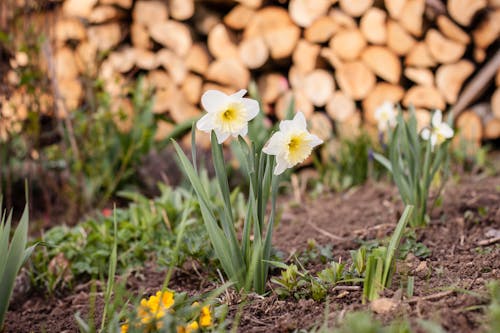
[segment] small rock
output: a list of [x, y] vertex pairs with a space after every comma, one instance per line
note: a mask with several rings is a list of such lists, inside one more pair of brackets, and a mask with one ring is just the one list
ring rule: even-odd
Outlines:
[[427, 262], [425, 261], [421, 261], [418, 265], [415, 270], [416, 273], [426, 272], [428, 269]]
[[372, 301], [370, 305], [370, 309], [374, 312], [378, 314], [386, 314], [390, 312], [391, 312], [397, 308], [399, 302], [389, 298], [379, 298], [373, 301]]

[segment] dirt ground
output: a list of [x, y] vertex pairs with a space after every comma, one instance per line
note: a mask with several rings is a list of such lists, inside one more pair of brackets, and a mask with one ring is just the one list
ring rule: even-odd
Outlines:
[[[431, 215], [432, 221], [428, 228], [417, 231], [418, 240], [427, 246], [433, 253], [423, 261], [411, 255], [397, 268], [415, 274], [415, 289], [413, 298], [400, 300], [397, 309], [378, 317], [387, 322], [396, 318], [409, 318], [413, 321], [419, 318], [437, 320], [448, 332], [478, 332], [484, 317], [479, 305], [486, 305], [486, 299], [475, 294], [484, 295], [486, 281], [500, 278], [500, 246], [496, 243], [485, 245], [495, 231], [500, 233], [500, 178], [474, 178], [462, 179], [459, 184], [448, 184], [445, 188], [443, 205], [433, 210]], [[275, 247], [288, 255], [305, 249], [308, 239], [315, 239], [319, 245], [332, 245], [333, 259], [349, 260], [349, 250], [358, 248], [361, 241], [384, 237], [391, 233], [403, 208], [398, 198], [397, 190], [384, 184], [367, 184], [344, 193], [325, 195], [299, 203], [288, 202], [274, 236]], [[89, 283], [77, 286], [71, 294], [52, 297], [28, 293], [17, 295], [7, 315], [5, 332], [78, 332], [73, 314], [79, 310], [85, 316], [89, 305]], [[324, 320], [325, 303], [311, 300], [279, 299], [275, 296], [262, 297], [251, 295], [243, 313], [239, 328], [240, 332], [290, 332], [299, 328], [308, 328]], [[170, 285], [171, 289], [195, 294], [212, 289], [217, 286], [204, 273], [187, 267], [175, 273]], [[334, 323], [348, 311], [368, 308], [361, 304], [361, 291], [334, 290], [329, 290], [330, 310], [328, 319]], [[133, 290], [141, 290], [146, 294], [156, 291], [163, 283], [164, 273], [149, 265], [141, 272], [128, 280], [128, 287]], [[238, 297], [232, 295], [229, 299], [231, 314], [236, 313], [238, 306]], [[391, 298], [400, 285], [395, 281], [386, 296]], [[97, 311], [98, 315], [102, 306], [102, 300], [98, 294]]]

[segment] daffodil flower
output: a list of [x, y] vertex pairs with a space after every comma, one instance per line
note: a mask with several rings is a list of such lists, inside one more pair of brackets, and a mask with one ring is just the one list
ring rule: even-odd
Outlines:
[[397, 117], [397, 113], [395, 109], [394, 104], [390, 102], [385, 102], [378, 107], [375, 111], [374, 117], [378, 124], [378, 130], [381, 132], [385, 132], [388, 128], [388, 127], [392, 128], [396, 126], [397, 122], [396, 117]]
[[278, 132], [274, 133], [262, 151], [267, 154], [276, 156], [277, 165], [274, 170], [274, 174], [278, 175], [282, 173], [287, 169], [292, 167], [299, 163], [303, 162], [311, 153], [313, 148], [323, 143], [323, 141], [316, 136], [308, 132], [305, 118], [303, 113], [299, 112], [294, 116], [293, 120], [285, 120], [280, 123]]
[[207, 113], [199, 120], [196, 125], [199, 130], [209, 133], [213, 130], [216, 134], [218, 143], [221, 144], [231, 135], [234, 137], [247, 135], [248, 129], [248, 122], [255, 117], [256, 117], [259, 111], [259, 105], [257, 101], [249, 98], [243, 98], [247, 91], [242, 89], [234, 94], [228, 95], [216, 90], [209, 90], [204, 93], [201, 99], [201, 104]]
[[454, 134], [453, 129], [446, 123], [442, 122], [442, 114], [441, 110], [436, 110], [433, 115], [431, 121], [431, 128], [424, 128], [421, 133], [421, 137], [425, 140], [430, 140], [431, 146], [433, 149], [437, 145], [441, 144], [448, 139], [452, 138]]

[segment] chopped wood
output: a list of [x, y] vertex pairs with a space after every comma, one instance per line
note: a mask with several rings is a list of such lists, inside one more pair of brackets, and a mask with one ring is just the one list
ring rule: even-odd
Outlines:
[[150, 25], [160, 23], [166, 21], [168, 18], [168, 10], [165, 2], [160, 1], [156, 0], [152, 1], [148, 1], [140, 0], [141, 1], [136, 1], [132, 13], [132, 18], [134, 23], [141, 24], [145, 26], [150, 27]]
[[206, 46], [200, 43], [196, 43], [191, 46], [185, 59], [185, 66], [190, 70], [196, 73], [203, 75], [206, 71], [208, 67], [210, 59]]
[[409, 66], [422, 67], [433, 67], [436, 65], [436, 61], [431, 54], [428, 47], [427, 47], [426, 43], [422, 42], [417, 42], [413, 48], [409, 51], [405, 58], [405, 65]]
[[238, 58], [238, 50], [236, 45], [233, 41], [234, 37], [230, 36], [229, 32], [223, 23], [219, 23], [209, 32], [207, 41], [208, 49], [213, 56], [218, 59], [221, 58]]
[[436, 84], [441, 93], [444, 97], [448, 104], [452, 104], [456, 103], [459, 93], [465, 80], [473, 73], [474, 69], [473, 63], [467, 60], [461, 60], [454, 64], [443, 65], [438, 68], [436, 72]]
[[339, 85], [342, 91], [355, 100], [360, 100], [367, 96], [374, 86], [375, 86], [376, 80], [374, 73], [361, 61], [355, 61], [351, 62], [346, 62], [336, 70], [336, 77]]
[[62, 10], [63, 14], [68, 17], [73, 17], [88, 18], [92, 11], [92, 9], [96, 4], [98, 0], [67, 0], [63, 3]]
[[432, 119], [431, 112], [428, 110], [419, 108], [414, 110], [417, 123], [417, 130], [420, 131], [424, 128], [429, 126], [431, 123], [431, 117]]
[[133, 0], [99, 0], [99, 3], [105, 5], [115, 5], [124, 9], [130, 9], [132, 6]]
[[89, 42], [95, 45], [99, 51], [107, 51], [113, 48], [119, 44], [122, 39], [122, 30], [118, 23], [109, 23], [104, 25], [92, 26], [87, 29]]
[[330, 117], [332, 119], [339, 122], [343, 122], [347, 120], [350, 116], [356, 112], [356, 105], [353, 99], [348, 96], [342, 91], [335, 91], [332, 95], [327, 103], [325, 108], [327, 113]]
[[180, 92], [177, 92], [174, 97], [169, 112], [170, 117], [174, 120], [175, 123], [180, 124], [184, 122], [189, 120], [193, 120], [201, 115], [201, 110], [195, 106], [191, 104], [189, 104]]
[[110, 21], [117, 20], [124, 17], [124, 12], [117, 8], [109, 5], [104, 5], [102, 6], [98, 6], [93, 8], [88, 18], [88, 22], [95, 24], [105, 23]]
[[486, 52], [485, 50], [481, 48], [475, 47], [473, 51], [473, 55], [474, 59], [477, 63], [483, 63], [486, 58]]
[[156, 125], [155, 138], [154, 136], [155, 141], [162, 141], [166, 139], [173, 131], [175, 127], [175, 125], [169, 122], [160, 119], [160, 120], [156, 121]]
[[279, 97], [289, 89], [287, 79], [282, 74], [278, 73], [271, 72], [263, 75], [258, 79], [258, 88], [263, 104], [270, 104], [275, 102]]
[[258, 36], [262, 36], [271, 31], [277, 28], [285, 27], [293, 24], [292, 20], [291, 20], [287, 11], [283, 8], [275, 6], [269, 6], [259, 10], [253, 15], [251, 19], [246, 26], [243, 35], [243, 39]]
[[245, 66], [251, 69], [256, 69], [262, 67], [266, 63], [269, 58], [269, 50], [263, 38], [261, 37], [252, 37], [243, 40], [238, 46], [238, 50], [239, 58]]
[[419, 85], [426, 86], [433, 86], [434, 84], [434, 76], [431, 70], [424, 68], [406, 67], [404, 70], [404, 75], [409, 79], [415, 83]]
[[475, 142], [479, 143], [483, 135], [483, 127], [481, 118], [472, 110], [466, 110], [460, 114], [457, 118], [456, 123], [458, 129], [458, 137], [459, 137], [468, 141]]
[[183, 59], [176, 54], [170, 50], [164, 48], [160, 50], [156, 53], [157, 63], [167, 70], [171, 77], [174, 82], [178, 85], [182, 83], [185, 78], [187, 74], [187, 69]]
[[300, 37], [301, 31], [297, 26], [293, 25], [289, 25], [289, 26], [278, 28], [267, 33], [264, 37], [265, 42], [270, 50], [270, 54], [273, 59], [281, 59], [289, 57], [292, 53]]
[[335, 8], [334, 8], [329, 12], [329, 16], [333, 19], [335, 23], [341, 27], [346, 28], [356, 28], [357, 26], [355, 19], [339, 9]]
[[134, 53], [135, 61], [136, 66], [141, 69], [147, 70], [151, 70], [155, 69], [159, 66], [159, 62], [156, 54], [153, 52], [149, 50], [143, 49], [136, 49]]
[[354, 29], [345, 29], [340, 31], [334, 35], [329, 44], [329, 45], [340, 58], [344, 60], [354, 60], [358, 58], [363, 50], [367, 44], [365, 39], [363, 35], [358, 28]]
[[495, 83], [498, 88], [500, 85], [500, 67], [499, 67], [496, 73], [495, 79]]
[[314, 111], [314, 107], [302, 91], [298, 90], [289, 90], [280, 96], [276, 102], [275, 110], [275, 114], [277, 118], [282, 120], [286, 118], [285, 117], [293, 97], [294, 107], [295, 105], [295, 110], [299, 110], [304, 113], [305, 116], [308, 120]]
[[443, 110], [446, 106], [445, 100], [436, 87], [428, 86], [421, 86], [417, 85], [410, 88], [403, 99], [403, 106], [408, 107], [411, 105], [416, 108], [436, 109]]
[[483, 135], [484, 139], [496, 139], [500, 138], [500, 119], [494, 118], [493, 118], [486, 122], [484, 126], [484, 131]]
[[251, 19], [254, 14], [255, 14], [255, 10], [249, 7], [242, 5], [236, 5], [223, 19], [224, 24], [232, 29], [236, 30], [240, 30], [244, 29]]
[[69, 40], [81, 41], [85, 39], [87, 34], [84, 24], [78, 19], [74, 18], [62, 18], [57, 20], [55, 24], [54, 30], [54, 34], [56, 41], [62, 44]]
[[149, 88], [153, 89], [158, 90], [172, 89], [175, 85], [174, 83], [167, 73], [163, 70], [151, 70], [153, 71], [149, 71], [145, 79], [145, 81], [148, 87]]
[[224, 85], [232, 86], [236, 88], [243, 89], [247, 87], [250, 81], [250, 74], [248, 70], [239, 60], [232, 58], [221, 58], [223, 59], [218, 59], [211, 63], [208, 68], [206, 74], [206, 78], [217, 83]]
[[459, 60], [463, 55], [465, 53], [466, 47], [465, 45], [449, 39], [445, 37], [438, 31], [434, 29], [430, 29], [426, 34], [425, 41], [433, 58], [439, 62], [444, 64], [449, 63], [453, 63]]
[[314, 112], [311, 116], [308, 121], [311, 133], [319, 137], [321, 140], [326, 141], [331, 137], [333, 132], [333, 128], [332, 124], [330, 120], [326, 114], [321, 112]]
[[304, 30], [304, 38], [308, 41], [314, 43], [322, 43], [326, 42], [331, 39], [332, 36], [339, 30], [339, 26], [331, 16], [322, 16], [317, 19], [309, 26]]
[[149, 28], [150, 34], [152, 39], [171, 50], [175, 53], [180, 56], [185, 56], [188, 52], [192, 44], [192, 38], [189, 29], [187, 25], [173, 20], [169, 20], [167, 21], [159, 22], [151, 24]]
[[361, 57], [364, 63], [378, 76], [386, 81], [394, 84], [399, 82], [401, 75], [401, 64], [399, 59], [391, 50], [386, 47], [382, 46], [368, 46], [362, 53]]
[[387, 23], [387, 43], [388, 47], [392, 50], [398, 55], [405, 55], [409, 53], [413, 48], [415, 46], [416, 42], [412, 35], [405, 30], [400, 24], [390, 19]]
[[335, 89], [335, 83], [333, 77], [331, 73], [325, 70], [321, 69], [316, 69], [310, 73], [305, 76], [303, 90], [304, 93], [314, 106], [321, 107], [325, 105], [328, 101], [332, 95]]
[[132, 45], [137, 48], [147, 49], [151, 49], [152, 48], [153, 44], [149, 36], [149, 33], [147, 27], [141, 24], [136, 23], [132, 23], [130, 27], [130, 34]]
[[316, 19], [327, 14], [327, 12], [331, 4], [330, 0], [317, 0], [313, 1], [307, 0], [290, 0], [289, 5], [289, 12], [292, 19], [298, 26], [303, 27], [307, 27], [311, 25], [315, 19]]
[[336, 123], [336, 128], [337, 134], [340, 138], [347, 139], [353, 139], [359, 136], [362, 122], [361, 113], [359, 112], [355, 112], [346, 119], [345, 121]]
[[136, 50], [130, 47], [126, 47], [118, 51], [112, 52], [107, 59], [112, 65], [114, 69], [120, 73], [125, 73], [130, 71], [134, 66], [136, 62]]
[[471, 104], [484, 90], [491, 81], [500, 67], [500, 51], [497, 51], [495, 55], [489, 60], [471, 80], [464, 88], [456, 104], [452, 106], [450, 111], [455, 117], [463, 110]]
[[88, 42], [82, 42], [77, 46], [75, 54], [75, 60], [78, 67], [79, 72], [89, 76], [95, 76], [97, 73], [97, 65], [96, 61], [97, 57], [97, 48], [92, 44]]
[[189, 73], [186, 77], [183, 82], [181, 88], [183, 95], [189, 103], [194, 105], [199, 103], [201, 97], [202, 91], [203, 80], [199, 75]]
[[289, 70], [288, 77], [291, 87], [295, 89], [300, 89], [303, 87], [306, 74], [307, 73], [305, 73], [295, 66], [291, 66]]
[[366, 11], [366, 12], [362, 17], [360, 21], [360, 29], [367, 41], [373, 44], [385, 44], [387, 40], [387, 33], [386, 24], [385, 24], [387, 16], [386, 12], [378, 8], [374, 7]]
[[406, 0], [386, 0], [384, 1], [385, 7], [389, 13], [390, 16], [394, 19], [399, 19], [399, 18], [406, 3]]
[[173, 19], [182, 21], [186, 20], [190, 18], [194, 15], [195, 9], [194, 0], [169, 0], [168, 5], [170, 15]]
[[210, 82], [206, 82], [203, 84], [202, 91], [213, 90], [218, 90], [224, 93], [229, 95], [235, 93], [235, 91], [234, 87], [227, 86], [214, 83]]
[[458, 26], [450, 19], [446, 15], [441, 15], [437, 18], [436, 22], [439, 29], [443, 34], [445, 36], [448, 38], [463, 44], [470, 44], [470, 39], [469, 35]]
[[353, 17], [358, 17], [362, 15], [366, 10], [372, 6], [373, 2], [373, 0], [339, 0], [339, 3], [340, 7], [344, 12]]
[[317, 59], [320, 52], [320, 46], [316, 44], [311, 43], [306, 40], [302, 39], [298, 43], [293, 53], [292, 58], [294, 65], [301, 71], [305, 73], [311, 72], [316, 66]]
[[80, 106], [80, 102], [83, 96], [83, 88], [81, 83], [76, 79], [63, 79], [58, 81], [58, 87], [59, 91], [67, 110], [74, 110]]
[[407, 0], [399, 16], [398, 21], [405, 29], [413, 35], [417, 37], [422, 36], [422, 29], [423, 19], [425, 7], [425, 0]]
[[77, 78], [79, 74], [79, 70], [76, 61], [74, 53], [69, 47], [64, 47], [57, 50], [56, 51], [54, 56], [55, 74], [59, 81], [66, 79], [71, 80]]
[[497, 88], [493, 94], [491, 98], [491, 102], [492, 114], [493, 114], [495, 118], [500, 119], [500, 88]]
[[472, 33], [474, 42], [476, 47], [483, 49], [487, 49], [493, 42], [499, 39], [500, 33], [500, 9], [495, 10], [487, 13], [484, 19], [480, 22], [478, 28], [474, 29]]
[[386, 102], [399, 103], [404, 95], [404, 89], [399, 85], [395, 85], [383, 82], [381, 82], [376, 84], [376, 85], [362, 101], [363, 113], [364, 118], [368, 123], [376, 125], [377, 121], [374, 116], [376, 109]]
[[447, 9], [449, 14], [453, 19], [456, 22], [465, 27], [470, 25], [473, 18], [478, 11], [486, 7], [488, 1], [484, 0], [447, 0]]
[[200, 4], [196, 8], [193, 19], [195, 28], [198, 33], [205, 36], [218, 24], [221, 23], [221, 17], [219, 13], [215, 11], [211, 10]]
[[242, 4], [251, 8], [258, 8], [262, 6], [262, 4], [263, 0], [235, 0], [238, 2]]
[[113, 102], [111, 108], [113, 120], [116, 125], [118, 129], [121, 133], [128, 133], [132, 128], [134, 124], [134, 108], [132, 102], [127, 98], [120, 98]]
[[320, 51], [320, 55], [330, 63], [332, 67], [336, 69], [342, 66], [342, 62], [332, 49], [330, 48], [325, 47]]

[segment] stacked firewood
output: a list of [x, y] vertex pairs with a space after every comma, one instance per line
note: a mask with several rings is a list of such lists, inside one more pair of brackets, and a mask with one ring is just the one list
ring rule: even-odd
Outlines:
[[[60, 9], [60, 17], [54, 29], [54, 61], [59, 93], [68, 111], [79, 106], [83, 98], [81, 75], [95, 76], [103, 80], [105, 89], [115, 100], [115, 107], [133, 116], [133, 108], [127, 96], [127, 81], [144, 73], [148, 86], [155, 90], [154, 113], [166, 115], [159, 125], [161, 137], [167, 135], [173, 126], [202, 114], [199, 102], [202, 92], [208, 89], [218, 89], [229, 93], [248, 87], [251, 80], [255, 80], [262, 99], [264, 110], [270, 117], [283, 118], [292, 97], [297, 108], [306, 114], [316, 132], [324, 139], [329, 138], [334, 127], [340, 137], [354, 136], [361, 128], [376, 133], [375, 109], [386, 101], [401, 103], [404, 108], [414, 105], [421, 126], [428, 124], [432, 109], [445, 110], [456, 103], [463, 86], [494, 53], [500, 32], [500, 2], [493, 0], [450, 0], [446, 2], [423, 0], [291, 0], [273, 1], [251, 0], [64, 0]], [[469, 109], [457, 117], [457, 125], [474, 141], [500, 137], [500, 98], [499, 77], [497, 73], [497, 88], [492, 97], [482, 96], [489, 106], [487, 114], [481, 115]]]

